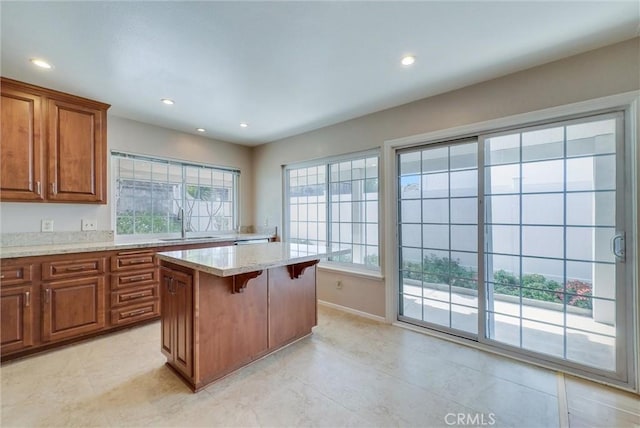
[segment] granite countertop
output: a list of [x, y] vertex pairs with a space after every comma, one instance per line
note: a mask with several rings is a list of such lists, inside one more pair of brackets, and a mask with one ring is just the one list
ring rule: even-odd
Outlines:
[[115, 241], [89, 242], [83, 242], [43, 245], [0, 247], [0, 259], [35, 256], [103, 251], [135, 249], [139, 249], [157, 247], [165, 247], [189, 244], [198, 244], [210, 242], [212, 243], [226, 241], [243, 241], [257, 239], [267, 239], [273, 236], [266, 234], [241, 233], [235, 234], [219, 235], [215, 237], [165, 240], [159, 239], [128, 241], [119, 242]]
[[322, 259], [337, 252], [322, 246], [315, 246], [282, 242], [264, 244], [229, 246], [157, 253], [157, 257], [162, 260], [222, 277], [309, 261]]

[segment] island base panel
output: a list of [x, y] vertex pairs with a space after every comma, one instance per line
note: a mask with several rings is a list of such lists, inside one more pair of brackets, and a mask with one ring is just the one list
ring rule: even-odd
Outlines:
[[268, 273], [264, 270], [260, 275], [249, 280], [241, 293], [234, 292], [234, 277], [219, 277], [200, 271], [197, 287], [195, 318], [196, 344], [195, 342], [197, 367], [194, 382], [196, 386], [216, 379], [235, 369], [247, 364], [257, 357], [266, 354], [268, 347]]
[[[193, 329], [191, 344], [194, 371], [189, 375], [180, 367], [175, 366], [175, 355], [172, 359], [163, 345], [163, 351], [167, 357], [167, 365], [187, 383], [194, 392], [252, 362], [264, 357], [311, 334], [313, 326], [317, 325], [316, 265], [305, 268], [296, 279], [290, 273], [291, 269], [286, 266], [268, 269], [246, 281], [246, 286], [239, 291], [234, 277], [220, 277], [204, 272], [190, 269], [163, 261], [163, 280], [172, 275], [169, 271], [174, 270], [178, 276], [186, 274], [192, 278], [192, 316], [191, 321]], [[165, 286], [161, 291], [168, 294], [173, 288]], [[169, 311], [165, 313], [163, 306], [163, 317], [172, 315]]]

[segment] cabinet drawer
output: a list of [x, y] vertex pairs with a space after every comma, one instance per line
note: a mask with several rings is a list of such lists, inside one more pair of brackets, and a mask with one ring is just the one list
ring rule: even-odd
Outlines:
[[143, 252], [122, 252], [111, 258], [111, 267], [112, 271], [124, 271], [128, 270], [150, 268], [155, 267], [155, 252], [151, 251], [145, 251]]
[[111, 292], [111, 306], [114, 307], [139, 303], [141, 301], [153, 299], [158, 299], [159, 295], [158, 293], [159, 289], [158, 284], [148, 286], [115, 291]]
[[159, 301], [155, 300], [130, 306], [115, 309], [111, 311], [111, 325], [119, 325], [136, 322], [142, 320], [155, 317], [159, 315]]
[[33, 264], [16, 264], [14, 265], [2, 265], [0, 268], [0, 282], [2, 286], [18, 285], [31, 282], [33, 273]]
[[158, 283], [158, 269], [150, 269], [152, 270], [139, 271], [126, 273], [112, 274], [111, 282], [113, 290], [137, 286], [154, 284]]
[[43, 263], [42, 268], [42, 280], [49, 280], [76, 277], [84, 277], [94, 275], [99, 275], [105, 273], [105, 261], [104, 257], [96, 257], [77, 260], [62, 261], [58, 261]]

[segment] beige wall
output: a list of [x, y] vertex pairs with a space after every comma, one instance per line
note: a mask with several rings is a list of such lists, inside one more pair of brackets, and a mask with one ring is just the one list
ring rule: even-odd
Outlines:
[[[282, 227], [282, 194], [276, 190], [282, 188], [281, 165], [379, 147], [387, 140], [465, 125], [640, 89], [640, 37], [627, 41], [471, 86], [397, 107], [254, 148], [255, 221], [258, 225], [267, 222]], [[381, 316], [385, 315], [376, 302], [384, 298], [384, 287], [367, 287], [367, 292], [361, 292], [362, 284], [357, 277], [345, 282], [341, 290], [335, 291], [335, 276], [320, 272], [318, 293], [332, 303]]]
[[[253, 225], [253, 173], [251, 165], [251, 148], [214, 140], [109, 115], [108, 120], [108, 150], [117, 150], [140, 154], [144, 154], [238, 168], [241, 170], [240, 185], [241, 225]], [[81, 231], [81, 219], [97, 219], [99, 230], [112, 230], [112, 219], [111, 188], [108, 184], [108, 205], [33, 203], [0, 203], [0, 229], [3, 233], [16, 232], [40, 232], [40, 219], [54, 219], [54, 231]], [[107, 176], [111, 179], [110, 169]]]

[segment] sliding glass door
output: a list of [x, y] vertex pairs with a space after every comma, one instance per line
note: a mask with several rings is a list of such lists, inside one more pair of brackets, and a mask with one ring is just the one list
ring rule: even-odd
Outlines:
[[402, 303], [401, 314], [416, 320], [475, 335], [478, 330], [478, 245], [477, 241], [478, 227], [477, 141], [470, 140], [458, 143], [413, 150], [399, 155], [399, 167], [400, 259], [402, 287]]
[[625, 216], [624, 181], [623, 118], [621, 113], [612, 113], [486, 135], [471, 140], [441, 143], [403, 150], [398, 153], [398, 186], [400, 319], [480, 341], [486, 344], [619, 380], [626, 379], [628, 369], [626, 328], [627, 322], [626, 294], [630, 292], [629, 279], [625, 275], [624, 234]]

